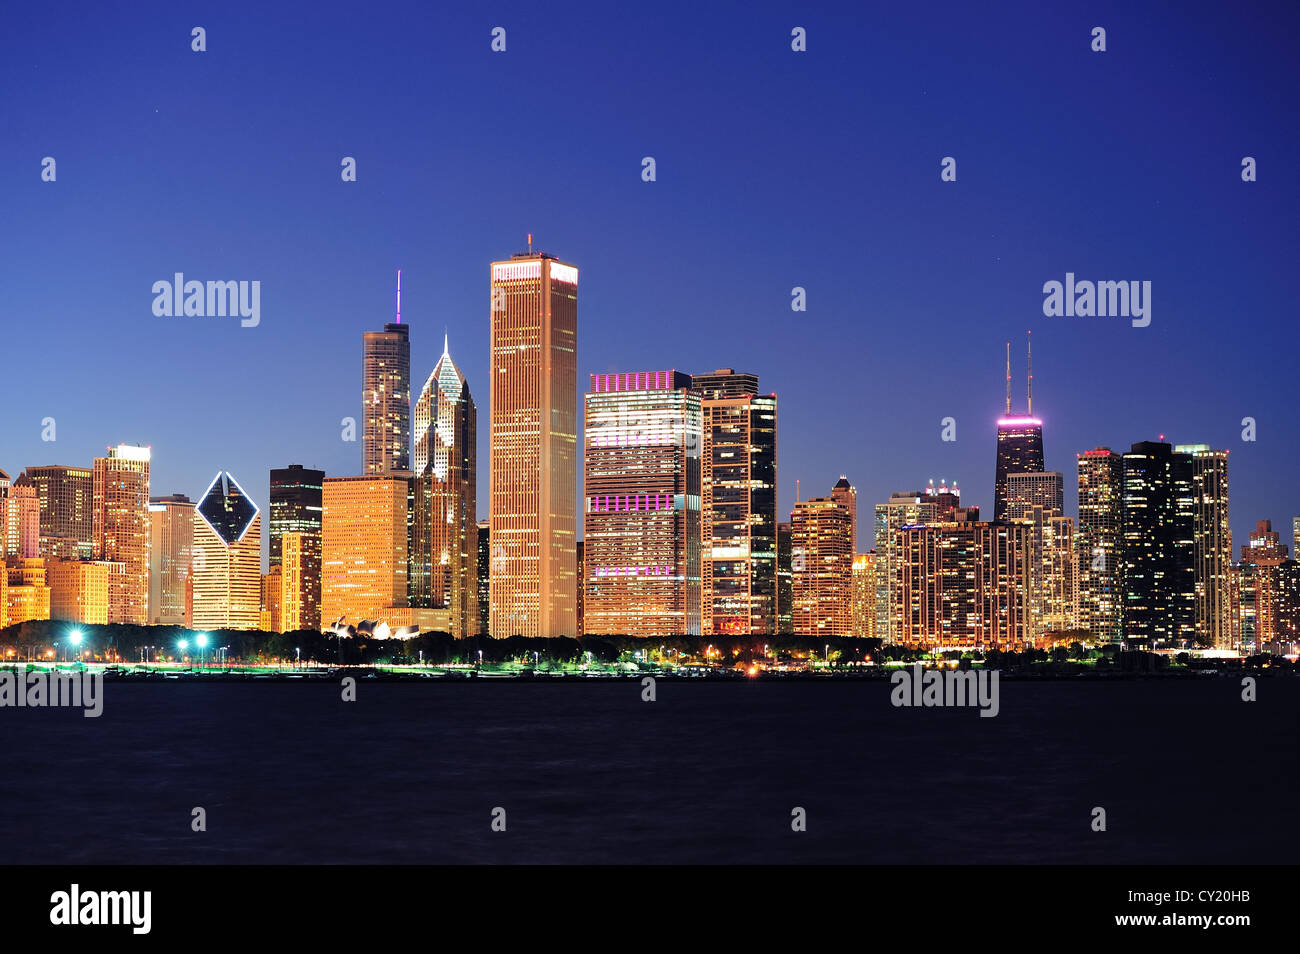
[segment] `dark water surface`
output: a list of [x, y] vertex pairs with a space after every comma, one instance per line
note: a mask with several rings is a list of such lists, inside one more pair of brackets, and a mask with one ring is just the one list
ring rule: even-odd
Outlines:
[[[1297, 735], [1300, 679], [1261, 679], [1258, 703], [1241, 703], [1238, 679], [1001, 683], [1001, 715], [980, 719], [975, 709], [894, 709], [886, 682], [659, 682], [657, 702], [643, 703], [636, 682], [359, 684], [357, 703], [342, 703], [337, 684], [107, 684], [101, 719], [66, 710], [0, 709], [0, 863], [437, 863], [442, 862], [1293, 863], [1299, 859]], [[207, 809], [207, 832], [190, 831], [191, 808]], [[1090, 831], [1092, 807], [1107, 809], [1108, 831]], [[791, 809], [807, 809], [807, 832], [791, 832]], [[506, 808], [508, 831], [490, 831], [491, 810]]]

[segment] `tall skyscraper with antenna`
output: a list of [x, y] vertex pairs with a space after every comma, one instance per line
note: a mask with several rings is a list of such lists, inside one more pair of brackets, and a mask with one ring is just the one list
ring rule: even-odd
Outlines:
[[411, 421], [410, 356], [409, 327], [401, 322], [401, 270], [397, 274], [397, 297], [395, 322], [386, 323], [382, 332], [366, 332], [363, 336], [363, 471], [366, 475], [410, 471]]
[[577, 370], [576, 352], [578, 268], [532, 248], [531, 235], [528, 250], [491, 264], [490, 500], [490, 636], [574, 636], [577, 632], [577, 576], [576, 543], [578, 463]]
[[1042, 421], [1032, 415], [1032, 344], [1028, 345], [1027, 412], [1024, 416], [1014, 416], [1012, 412], [1010, 362], [1010, 342], [1006, 346], [1006, 393], [1005, 416], [997, 420], [997, 444], [995, 482], [994, 521], [1004, 521], [1007, 514], [1007, 478], [1010, 473], [1039, 473], [1045, 471], [1042, 429]]

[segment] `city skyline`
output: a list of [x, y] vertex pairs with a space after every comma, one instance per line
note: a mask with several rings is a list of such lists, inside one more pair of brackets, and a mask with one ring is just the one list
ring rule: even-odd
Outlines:
[[[1284, 528], [1296, 509], [1289, 484], [1300, 449], [1287, 409], [1292, 390], [1284, 365], [1269, 375], [1263, 358], [1289, 339], [1286, 279], [1298, 248], [1289, 213], [1297, 191], [1281, 168], [1297, 136], [1276, 98], [1257, 95], [1256, 79], [1284, 68], [1283, 41], [1222, 23], [1170, 22], [1150, 11], [1108, 10], [1108, 27], [1142, 82], [1113, 76], [1115, 53], [1091, 54], [1070, 16], [1025, 5], [995, 12], [949, 11], [952, 27], [935, 36], [921, 11], [806, 17], [810, 53], [787, 68], [789, 12], [765, 7], [740, 26], [720, 11], [704, 11], [690, 37], [645, 17], [636, 49], [610, 47], [595, 15], [566, 31], [510, 7], [512, 48], [499, 58], [457, 41], [443, 58], [420, 55], [419, 24], [433, 24], [416, 6], [397, 11], [411, 31], [323, 21], [322, 37], [353, 36], [384, 53], [385, 69], [359, 77], [353, 102], [325, 132], [284, 123], [281, 102], [329, 110], [330, 63], [292, 40], [300, 25], [285, 13], [258, 13], [247, 30], [220, 11], [206, 24], [213, 39], [238, 33], [239, 49], [215, 41], [204, 59], [174, 41], [172, 22], [142, 17], [128, 51], [152, 50], [85, 90], [31, 86], [33, 56], [73, 54], [93, 70], [117, 57], [97, 44], [108, 13], [30, 24], [44, 55], [3, 45], [3, 75], [32, 95], [16, 101], [4, 188], [10, 222], [0, 274], [8, 294], [7, 344], [17, 353], [47, 354], [49, 329], [88, 345], [59, 353], [60, 387], [18, 389], [5, 418], [0, 466], [85, 465], [120, 441], [153, 447], [152, 493], [198, 495], [215, 469], [228, 468], [264, 504], [268, 470], [296, 461], [338, 475], [360, 473], [361, 414], [356, 387], [357, 335], [391, 320], [394, 270], [401, 266], [413, 380], [424, 380], [449, 332], [470, 385], [486, 396], [489, 366], [483, 288], [486, 264], [519, 245], [527, 231], [584, 269], [577, 376], [635, 367], [749, 370], [782, 399], [777, 517], [788, 520], [797, 479], [821, 492], [846, 473], [866, 505], [933, 479], [960, 482], [967, 501], [993, 512], [988, 437], [999, 409], [1002, 342], [1035, 331], [1035, 411], [1044, 418], [1046, 466], [1065, 475], [1066, 514], [1076, 516], [1072, 455], [1100, 445], [1121, 452], [1142, 439], [1204, 444], [1232, 452], [1234, 542], [1264, 518]], [[148, 285], [179, 270], [197, 277], [262, 280], [261, 324], [153, 316]], [[1069, 272], [1153, 281], [1153, 323], [1042, 316], [1042, 285]], [[1159, 108], [1177, 83], [1168, 49], [1189, 57], [1250, 54], [1256, 77], [1196, 77], [1192, 94], [1235, 107], [1186, 115]], [[556, 95], [591, 103], [563, 132], [515, 102], [511, 87], [564, 50], [577, 54], [553, 80]], [[645, 85], [638, 71], [671, 48], [687, 89], [716, 89], [735, 109]], [[209, 130], [243, 118], [259, 142], [257, 151], [227, 165], [203, 153]], [[473, 150], [497, 129], [499, 107], [537, 147], [525, 161]], [[244, 386], [227, 391], [228, 413], [196, 427], [202, 391], [236, 368]], [[427, 88], [454, 74], [466, 92], [416, 124]], [[1134, 158], [1108, 147], [1102, 131], [1146, 128]], [[487, 517], [487, 420], [478, 433], [478, 517]], [[832, 82], [860, 57], [861, 36], [891, 36], [850, 81]], [[149, 373], [119, 375], [109, 402], [99, 393], [102, 361]], [[101, 120], [86, 128], [41, 119], [66, 114], [68, 98]], [[1047, 100], [1087, 106], [1083, 128], [1071, 112], [1039, 109]], [[453, 11], [445, 28], [470, 35], [482, 25]], [[59, 159], [58, 182], [39, 181], [39, 158]], [[338, 160], [357, 157], [358, 182], [339, 182]], [[846, 430], [826, 406], [864, 407]], [[275, 72], [230, 70], [243, 57], [278, 65]], [[1259, 181], [1240, 181], [1243, 155], [1259, 157]], [[941, 157], [958, 159], [957, 182], [939, 180]], [[340, 441], [342, 417], [358, 420], [357, 444]], [[792, 287], [807, 289], [808, 312], [790, 311]], [[778, 81], [728, 82], [776, 66]], [[1007, 70], [963, 70], [972, 59], [1009, 63]], [[657, 158], [657, 181], [641, 181], [640, 160]], [[941, 420], [956, 418], [957, 441], [940, 441]], [[1242, 441], [1243, 417], [1258, 421], [1258, 441]], [[57, 421], [57, 441], [41, 441], [44, 418]], [[917, 354], [918, 340], [955, 343]], [[130, 158], [157, 144], [147, 168]], [[994, 115], [971, 103], [1005, 102]], [[1187, 387], [1164, 386], [1182, 371]], [[868, 525], [855, 549], [871, 547]]]

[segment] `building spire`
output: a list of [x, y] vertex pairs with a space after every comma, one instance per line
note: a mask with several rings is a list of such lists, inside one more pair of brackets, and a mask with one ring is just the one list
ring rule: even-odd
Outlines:
[[1009, 350], [1009, 340], [1006, 344], [1006, 393], [1005, 408], [1007, 417], [1011, 416], [1011, 380]]
[[396, 323], [401, 325], [401, 271], [400, 267], [397, 271], [396, 309]]
[[444, 345], [443, 356], [448, 358], [449, 354], [448, 333], [446, 327], [444, 330]]
[[1032, 331], [1027, 331], [1027, 343], [1028, 347], [1027, 366], [1028, 377], [1027, 384], [1028, 397], [1027, 412], [1028, 416], [1032, 417], [1032, 382], [1033, 378], [1032, 371]]

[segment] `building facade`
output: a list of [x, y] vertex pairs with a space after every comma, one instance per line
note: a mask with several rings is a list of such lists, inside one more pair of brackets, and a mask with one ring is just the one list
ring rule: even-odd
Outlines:
[[796, 502], [791, 519], [793, 606], [793, 634], [801, 636], [853, 636], [852, 608], [854, 547], [853, 542], [853, 516], [846, 503], [829, 496]]
[[410, 352], [409, 327], [401, 322], [400, 270], [398, 276], [396, 320], [385, 324], [383, 332], [364, 332], [363, 337], [363, 472], [368, 475], [410, 471], [411, 419]]
[[1123, 516], [1124, 520], [1123, 568], [1125, 641], [1132, 647], [1149, 648], [1157, 644], [1190, 642], [1195, 638], [1196, 601], [1192, 463], [1188, 455], [1175, 453], [1170, 443], [1140, 441], [1123, 456], [1124, 476]]
[[1228, 450], [1215, 450], [1204, 444], [1176, 445], [1175, 452], [1191, 458], [1192, 520], [1195, 600], [1195, 638], [1200, 646], [1227, 650], [1232, 644], [1230, 616], [1228, 604], [1228, 573], [1232, 560], [1232, 541], [1229, 514]]
[[189, 625], [188, 609], [194, 528], [194, 503], [185, 495], [175, 494], [167, 497], [152, 497], [149, 504], [150, 526], [149, 624]]
[[191, 565], [192, 591], [191, 626], [196, 629], [258, 629], [261, 623], [262, 590], [261, 557], [261, 511], [230, 473], [219, 471], [194, 508], [192, 556]]
[[585, 395], [583, 631], [655, 638], [701, 634], [701, 403], [688, 375], [673, 370], [591, 375], [589, 392]]
[[1090, 632], [1099, 643], [1119, 643], [1123, 634], [1123, 589], [1122, 585], [1123, 547], [1123, 458], [1108, 448], [1099, 447], [1077, 454], [1078, 509], [1079, 520], [1076, 538], [1079, 572], [1079, 625]]
[[379, 474], [328, 478], [323, 481], [322, 552], [321, 563], [321, 625], [327, 628], [340, 621], [345, 625], [355, 625], [364, 620], [378, 620], [402, 616], [391, 611], [406, 608], [408, 595], [408, 474]]
[[40, 514], [40, 553], [41, 557], [73, 560], [90, 560], [94, 550], [93, 519], [93, 471], [88, 468], [58, 465], [25, 468], [25, 472], [37, 490]]
[[493, 637], [574, 635], [576, 631], [577, 449], [577, 267], [531, 250], [491, 264], [490, 523], [492, 550], [490, 569], [490, 632]]
[[94, 559], [115, 564], [110, 570], [109, 597], [109, 622], [144, 625], [148, 623], [151, 526], [149, 510], [151, 449], [147, 447], [122, 444], [108, 450], [107, 456], [94, 458], [92, 470], [93, 514], [92, 518]]

